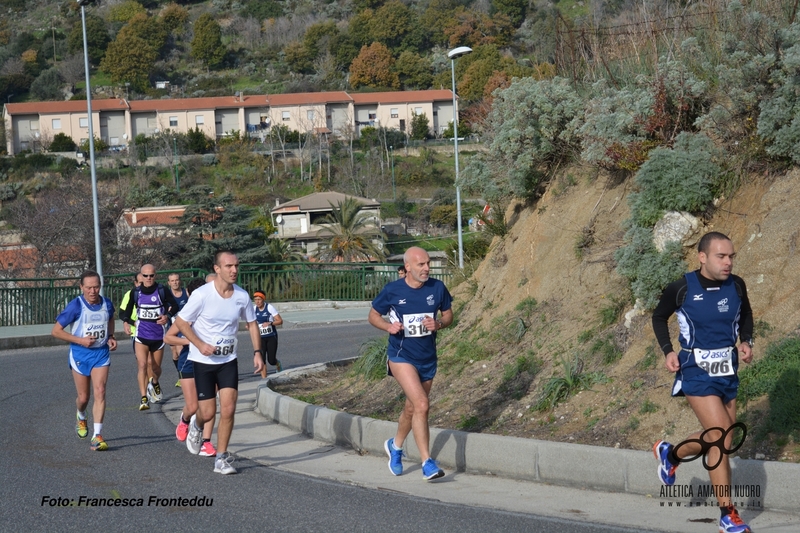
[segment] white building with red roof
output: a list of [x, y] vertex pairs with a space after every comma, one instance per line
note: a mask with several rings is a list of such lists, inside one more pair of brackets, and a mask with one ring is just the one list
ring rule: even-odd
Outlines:
[[[237, 131], [263, 135], [276, 125], [285, 125], [289, 130], [304, 133], [331, 134], [340, 138], [357, 137], [363, 127], [382, 127], [409, 132], [413, 116], [423, 114], [428, 117], [432, 135], [439, 135], [453, 119], [452, 91], [448, 90], [353, 93], [341, 91], [264, 95], [246, 95], [177, 99], [147, 100], [128, 100], [121, 98], [93, 100], [91, 117], [94, 134], [110, 146], [125, 146], [138, 135], [152, 136], [167, 130], [184, 133], [197, 128], [214, 140]], [[89, 121], [85, 101], [6, 103], [2, 113], [7, 133], [7, 152], [12, 155], [24, 150], [37, 151], [58, 133], [67, 134], [78, 145], [88, 139]]]

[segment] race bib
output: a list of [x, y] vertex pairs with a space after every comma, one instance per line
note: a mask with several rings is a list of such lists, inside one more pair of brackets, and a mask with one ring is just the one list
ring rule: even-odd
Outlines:
[[89, 323], [85, 324], [83, 337], [93, 337], [96, 341], [101, 342], [106, 339], [106, 333], [107, 323], [103, 322], [98, 322], [94, 323]]
[[403, 315], [403, 327], [405, 336], [410, 337], [421, 337], [431, 335], [432, 332], [423, 326], [422, 322], [426, 317], [433, 318], [431, 314], [420, 313], [418, 314], [409, 314]]
[[728, 347], [713, 350], [693, 349], [693, 354], [697, 365], [711, 376], [716, 377], [729, 376], [734, 375], [733, 362], [733, 347]]
[[160, 310], [161, 312], [161, 307], [140, 307], [138, 310], [138, 318], [146, 320], [158, 320], [161, 315]]
[[265, 336], [270, 335], [272, 334], [273, 330], [272, 324], [266, 323], [261, 323], [263, 324], [259, 324], [259, 331], [261, 336]]
[[213, 339], [212, 343], [215, 349], [212, 355], [213, 356], [225, 357], [236, 353], [237, 339], [235, 336], [228, 337], [226, 336], [217, 336]]

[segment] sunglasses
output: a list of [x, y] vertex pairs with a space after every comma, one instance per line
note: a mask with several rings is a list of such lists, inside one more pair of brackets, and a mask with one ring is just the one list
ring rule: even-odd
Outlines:
[[142, 274], [140, 275], [144, 278], [154, 278], [155, 276], [155, 274]]

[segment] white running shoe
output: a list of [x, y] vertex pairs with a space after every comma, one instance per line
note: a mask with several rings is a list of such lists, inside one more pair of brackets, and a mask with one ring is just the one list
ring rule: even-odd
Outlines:
[[146, 396], [150, 403], [158, 403], [158, 399], [153, 385], [152, 377], [148, 382], [146, 389]]
[[186, 441], [187, 448], [191, 453], [195, 455], [199, 454], [202, 443], [202, 433], [201, 429], [197, 428], [196, 421], [196, 415], [193, 415], [190, 420], [189, 425], [189, 432]]
[[236, 459], [227, 452], [226, 452], [221, 456], [216, 458], [215, 463], [214, 472], [219, 473], [225, 475], [232, 474], [236, 474], [237, 470], [230, 464]]

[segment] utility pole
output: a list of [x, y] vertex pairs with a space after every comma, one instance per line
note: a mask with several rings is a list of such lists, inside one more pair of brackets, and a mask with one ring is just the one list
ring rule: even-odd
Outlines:
[[173, 138], [174, 144], [174, 170], [175, 176], [176, 192], [180, 194], [179, 177], [179, 170], [178, 165], [179, 161], [177, 149], [177, 137]]

